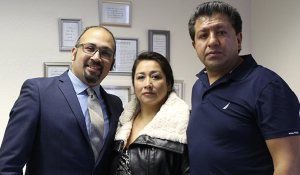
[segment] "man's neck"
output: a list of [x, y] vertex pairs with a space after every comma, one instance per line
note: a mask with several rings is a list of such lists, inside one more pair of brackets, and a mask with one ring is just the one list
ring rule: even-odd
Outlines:
[[217, 70], [211, 70], [207, 69], [207, 74], [209, 82], [210, 86], [211, 85], [216, 81], [222, 77], [226, 75], [231, 72], [241, 64], [244, 60], [240, 57], [238, 57], [237, 61], [234, 65], [234, 66], [227, 69]]

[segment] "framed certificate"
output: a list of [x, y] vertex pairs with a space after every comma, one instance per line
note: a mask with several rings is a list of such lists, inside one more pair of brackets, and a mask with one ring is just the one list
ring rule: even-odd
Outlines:
[[131, 86], [102, 86], [105, 90], [108, 93], [113, 94], [119, 97], [121, 100], [123, 104], [123, 108], [131, 99], [130, 96], [131, 98], [130, 92], [131, 94]]
[[159, 53], [168, 59], [169, 63], [170, 61], [170, 31], [158, 30], [148, 30], [148, 47], [149, 51], [151, 51]]
[[51, 77], [58, 76], [65, 72], [66, 70], [71, 69], [72, 65], [72, 62], [45, 62], [44, 65], [44, 77]]
[[116, 51], [115, 58], [116, 60], [112, 71], [110, 71], [110, 74], [125, 75], [129, 75], [131, 74], [131, 70], [134, 62], [137, 57], [138, 53], [138, 39], [136, 38], [115, 38], [116, 42]]
[[183, 99], [183, 80], [175, 80], [174, 83], [174, 89], [176, 93], [179, 98]]
[[82, 29], [82, 24], [81, 19], [59, 19], [59, 50], [62, 51], [70, 51], [75, 45], [77, 40], [81, 33]]
[[131, 2], [127, 1], [116, 2], [110, 1], [103, 1], [99, 0], [99, 13], [100, 25], [115, 26], [121, 26], [130, 27], [131, 25]]

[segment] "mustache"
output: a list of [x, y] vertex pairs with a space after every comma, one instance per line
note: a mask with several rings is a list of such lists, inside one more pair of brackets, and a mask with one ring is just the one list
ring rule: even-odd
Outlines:
[[222, 53], [222, 50], [218, 49], [213, 49], [211, 50], [210, 50], [206, 52], [205, 51], [205, 55], [216, 53]]
[[92, 65], [98, 66], [102, 69], [100, 70], [103, 70], [103, 66], [100, 62], [96, 62], [92, 60], [88, 60], [90, 61], [85, 62], [85, 66]]

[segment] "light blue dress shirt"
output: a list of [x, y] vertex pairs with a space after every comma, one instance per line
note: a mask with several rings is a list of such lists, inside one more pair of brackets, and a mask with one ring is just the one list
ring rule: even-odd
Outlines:
[[[85, 118], [86, 126], [89, 136], [90, 134], [90, 126], [91, 122], [89, 114], [87, 102], [88, 98], [88, 95], [85, 90], [89, 87], [89, 86], [85, 84], [69, 70], [68, 73], [68, 75], [72, 83], [78, 99], [84, 116]], [[94, 90], [98, 98], [103, 112], [104, 122], [105, 123], [104, 130], [104, 135], [103, 137], [104, 143], [109, 130], [109, 122], [107, 114], [106, 107], [104, 100], [101, 95], [99, 89], [100, 89], [100, 85], [99, 85], [92, 87]]]

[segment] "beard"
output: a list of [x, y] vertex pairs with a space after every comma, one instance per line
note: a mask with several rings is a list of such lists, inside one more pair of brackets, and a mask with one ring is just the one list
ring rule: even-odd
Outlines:
[[[99, 75], [95, 75], [97, 74], [95, 72], [91, 72], [87, 73], [88, 72], [84, 71], [84, 77], [88, 84], [89, 83], [96, 83], [100, 78], [102, 74], [103, 67], [99, 62], [95, 62], [91, 60], [88, 61], [83, 64], [85, 65], [83, 66], [88, 67], [88, 63], [93, 63], [91, 64], [96, 65], [100, 67], [101, 69], [101, 71]], [[77, 50], [76, 50], [74, 58], [74, 62], [76, 60], [77, 52]]]
[[101, 62], [95, 62], [91, 60], [88, 61], [84, 64], [86, 68], [87, 66], [88, 68], [89, 63], [91, 65], [95, 65], [100, 67], [100, 74], [98, 75], [94, 72], [88, 72], [86, 71], [88, 70], [84, 71], [84, 76], [85, 80], [89, 83], [96, 83], [100, 78], [102, 74], [103, 68], [103, 66], [99, 63]]
[[96, 83], [100, 78], [102, 74], [102, 70], [101, 73], [98, 75], [97, 75], [93, 72], [89, 72], [89, 75], [85, 70], [84, 73], [84, 77], [88, 84], [89, 83]]

